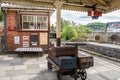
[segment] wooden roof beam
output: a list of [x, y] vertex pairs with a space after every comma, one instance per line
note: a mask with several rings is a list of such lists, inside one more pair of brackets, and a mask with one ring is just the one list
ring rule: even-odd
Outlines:
[[[86, 5], [90, 6], [92, 4], [81, 4], [83, 5], [78, 4], [66, 3], [63, 4], [65, 5], [75, 7], [85, 7]], [[105, 6], [100, 6], [98, 4], [96, 8], [100, 10], [109, 10], [109, 7]]]
[[105, 1], [101, 0], [98, 0], [100, 3], [106, 6], [108, 5]]
[[50, 3], [54, 3], [54, 1], [46, 0], [30, 0], [33, 1], [39, 2]]

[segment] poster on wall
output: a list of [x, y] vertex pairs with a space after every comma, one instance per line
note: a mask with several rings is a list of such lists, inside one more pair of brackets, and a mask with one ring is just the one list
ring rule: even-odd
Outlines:
[[23, 36], [23, 47], [29, 47], [29, 36]]
[[40, 45], [47, 45], [48, 43], [48, 33], [40, 33]]
[[18, 36], [14, 36], [14, 44], [20, 44], [20, 37]]

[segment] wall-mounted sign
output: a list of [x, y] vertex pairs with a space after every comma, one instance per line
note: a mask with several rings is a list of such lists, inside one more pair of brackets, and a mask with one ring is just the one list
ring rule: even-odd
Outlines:
[[40, 33], [40, 45], [47, 45], [48, 43], [48, 33]]
[[8, 27], [8, 31], [15, 31], [16, 29], [16, 27], [10, 26]]
[[29, 47], [29, 36], [23, 36], [23, 47]]
[[20, 44], [20, 37], [18, 36], [14, 36], [14, 44]]
[[120, 32], [120, 22], [110, 22], [112, 23], [108, 23], [107, 26], [107, 32]]

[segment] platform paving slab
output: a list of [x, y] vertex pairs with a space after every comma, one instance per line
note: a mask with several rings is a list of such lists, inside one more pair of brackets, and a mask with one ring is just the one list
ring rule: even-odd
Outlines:
[[12, 78], [10, 77], [0, 77], [0, 80], [12, 80]]
[[27, 69], [33, 69], [40, 68], [38, 64], [33, 64], [35, 65], [27, 65]]
[[[47, 62], [46, 58], [47, 54], [42, 57], [28, 57], [20, 58], [16, 56], [16, 53], [14, 57], [13, 53], [12, 55], [7, 54], [5, 55], [0, 55], [0, 80], [58, 80], [56, 75], [56, 71], [55, 69], [51, 71], [48, 71], [47, 68]], [[90, 68], [86, 70], [88, 75], [88, 76], [87, 80], [120, 80], [120, 67], [118, 63], [117, 64], [105, 59], [98, 57], [94, 56], [94, 58], [95, 66]], [[69, 76], [62, 76], [63, 80], [74, 80]], [[85, 52], [84, 54], [86, 54]]]
[[18, 66], [14, 66], [14, 70], [22, 70], [27, 69], [27, 66], [25, 65], [16, 65]]
[[12, 80], [29, 80], [29, 79], [28, 75], [18, 75], [20, 76], [16, 76], [12, 77]]
[[88, 78], [91, 80], [108, 80], [106, 79], [105, 78], [100, 76], [97, 74], [88, 74]]
[[13, 70], [14, 66], [0, 66], [0, 70], [8, 71], [9, 70]]
[[2, 70], [0, 70], [0, 77], [2, 77], [6, 76], [7, 72], [8, 71]]
[[[43, 75], [45, 74], [37, 74], [35, 75], [29, 75], [29, 80], [47, 80], [45, 76]], [[49, 78], [49, 80], [50, 80], [50, 79]]]
[[47, 80], [57, 80], [56, 72], [54, 71], [55, 72], [52, 71], [48, 71], [50, 72], [45, 72], [44, 75], [45, 76]]
[[27, 73], [27, 71], [25, 70], [10, 70], [9, 72], [8, 70], [5, 76], [13, 76], [26, 75]]
[[120, 73], [113, 70], [109, 71], [101, 72], [99, 74], [108, 80], [117, 80], [118, 77], [120, 77]]

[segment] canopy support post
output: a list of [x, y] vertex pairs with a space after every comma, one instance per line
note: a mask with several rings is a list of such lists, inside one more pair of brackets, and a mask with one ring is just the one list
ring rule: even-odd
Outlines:
[[60, 36], [61, 32], [61, 8], [64, 2], [65, 1], [55, 1], [54, 6], [55, 4], [56, 10], [56, 21], [57, 19], [56, 23], [57, 27], [56, 28], [56, 37], [57, 35], [56, 40], [56, 46], [61, 46], [61, 34]]

